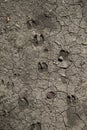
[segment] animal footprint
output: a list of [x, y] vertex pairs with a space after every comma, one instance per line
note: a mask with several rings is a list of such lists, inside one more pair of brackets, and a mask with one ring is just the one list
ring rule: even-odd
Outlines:
[[68, 95], [67, 97], [67, 101], [68, 105], [72, 105], [71, 104], [75, 105], [77, 102], [77, 97], [74, 95]]
[[41, 130], [41, 124], [42, 123], [39, 122], [31, 124], [29, 130]]
[[48, 70], [48, 64], [47, 66], [46, 62], [41, 62], [43, 63], [39, 62], [38, 65], [38, 71], [40, 72], [44, 72]]
[[69, 52], [64, 50], [60, 50], [58, 58], [58, 61], [61, 62], [65, 60], [67, 60], [69, 53]]

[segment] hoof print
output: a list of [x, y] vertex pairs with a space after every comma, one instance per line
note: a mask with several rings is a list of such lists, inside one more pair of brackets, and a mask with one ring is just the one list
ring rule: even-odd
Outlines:
[[60, 50], [58, 58], [58, 61], [61, 62], [68, 59], [69, 52], [64, 50]]
[[30, 29], [37, 27], [39, 24], [40, 23], [36, 20], [32, 18], [28, 19], [30, 20], [27, 20], [26, 25], [27, 23], [27, 28]]
[[35, 123], [31, 124], [29, 130], [35, 130], [35, 124], [33, 124]]
[[32, 18], [31, 21], [33, 27], [35, 27], [39, 25], [39, 21]]
[[68, 95], [67, 98], [67, 104], [70, 105], [75, 105], [77, 103], [77, 99], [75, 95]]
[[36, 124], [36, 130], [41, 130], [41, 124], [42, 123], [38, 122]]
[[48, 69], [48, 65], [44, 62], [41, 63], [40, 61], [38, 64], [38, 71], [41, 72], [46, 72]]
[[44, 52], [48, 52], [49, 51], [47, 47], [45, 49], [44, 47]]
[[44, 42], [44, 38], [43, 34], [37, 35], [39, 34], [35, 34], [33, 38], [33, 42], [34, 46], [39, 46], [43, 44]]
[[39, 122], [31, 124], [29, 130], [41, 130], [41, 124], [42, 123]]

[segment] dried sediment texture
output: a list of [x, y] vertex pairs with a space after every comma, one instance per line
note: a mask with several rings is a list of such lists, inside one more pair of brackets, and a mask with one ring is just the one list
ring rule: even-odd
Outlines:
[[87, 130], [87, 0], [0, 0], [0, 130]]

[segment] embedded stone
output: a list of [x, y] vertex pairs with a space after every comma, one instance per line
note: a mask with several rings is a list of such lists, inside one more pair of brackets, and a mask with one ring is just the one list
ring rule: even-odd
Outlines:
[[47, 93], [47, 97], [48, 99], [52, 99], [56, 97], [56, 93], [52, 91], [51, 91]]

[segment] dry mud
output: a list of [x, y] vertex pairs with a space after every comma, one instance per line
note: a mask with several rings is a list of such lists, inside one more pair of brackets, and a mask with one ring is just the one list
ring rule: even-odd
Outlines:
[[87, 130], [87, 0], [0, 0], [0, 130]]

